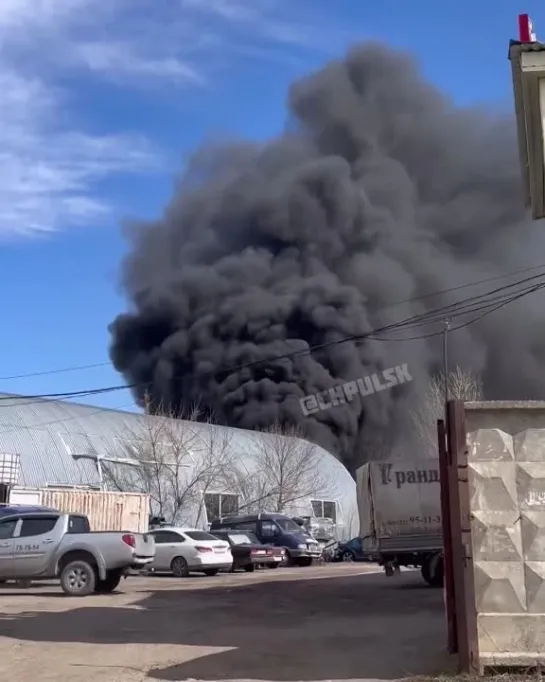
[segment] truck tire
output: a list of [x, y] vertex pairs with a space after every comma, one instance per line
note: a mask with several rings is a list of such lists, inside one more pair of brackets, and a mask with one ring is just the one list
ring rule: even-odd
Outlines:
[[104, 594], [113, 592], [119, 584], [121, 579], [121, 571], [116, 570], [112, 570], [107, 572], [107, 577], [103, 580], [97, 580], [95, 588], [95, 593], [100, 594]]
[[81, 597], [90, 595], [95, 589], [97, 581], [97, 577], [95, 567], [88, 562], [80, 559], [68, 562], [62, 569], [60, 577], [61, 588], [68, 596], [77, 596]]
[[423, 564], [421, 570], [422, 577], [431, 587], [442, 588], [444, 584], [444, 566], [442, 557], [439, 559], [435, 567], [435, 571], [432, 570], [433, 557], [429, 557]]
[[178, 577], [189, 577], [189, 570], [187, 562], [183, 557], [179, 556], [173, 559], [170, 566], [173, 576]]

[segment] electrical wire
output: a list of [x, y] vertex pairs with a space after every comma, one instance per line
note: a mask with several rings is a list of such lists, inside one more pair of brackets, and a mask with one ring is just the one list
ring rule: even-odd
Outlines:
[[[468, 288], [495, 281], [498, 281], [512, 276], [545, 268], [545, 263], [538, 265], [512, 271], [504, 274], [486, 278], [447, 289], [431, 292], [406, 299], [393, 302], [377, 310], [377, 312], [382, 312], [398, 306], [416, 302], [430, 298], [441, 296]], [[0, 377], [0, 381], [4, 381], [58, 374], [97, 368], [111, 366], [112, 362], [103, 362], [98, 363], [60, 368], [35, 372]]]
[[0, 377], [0, 381], [4, 381], [25, 378], [44, 376], [83, 370], [99, 368], [111, 365], [111, 362], [104, 362], [100, 363], [61, 368], [29, 373]]
[[[213, 370], [201, 373], [186, 374], [180, 379], [185, 380], [238, 371], [242, 369], [266, 363], [274, 363], [280, 360], [292, 358], [312, 353], [323, 349], [352, 341], [358, 342], [370, 338], [377, 341], [392, 340], [414, 340], [412, 339], [384, 339], [376, 337], [377, 334], [419, 326], [423, 324], [432, 324], [446, 317], [458, 317], [476, 311], [475, 303], [483, 303], [483, 298], [537, 279], [545, 276], [545, 273], [512, 283], [477, 296], [473, 296], [437, 309], [390, 324], [366, 333], [319, 344], [273, 357], [259, 359], [237, 365]], [[21, 399], [40, 402], [45, 399], [52, 399], [63, 400], [103, 394], [121, 390], [140, 388], [149, 386], [151, 382], [140, 382], [135, 383], [69, 392], [17, 396]], [[451, 330], [453, 331], [466, 327], [490, 313], [511, 302], [519, 299], [544, 287], [545, 281], [509, 295], [508, 297], [502, 296], [496, 307], [460, 326]], [[413, 338], [421, 339], [439, 335], [442, 331]], [[484, 303], [483, 308], [490, 308], [491, 304], [498, 302], [496, 298]], [[0, 401], [13, 400], [13, 396], [0, 396]]]
[[[512, 297], [492, 307], [487, 306], [483, 306], [483, 308], [488, 308], [483, 313], [465, 323], [449, 328], [449, 333], [462, 329], [467, 327], [508, 304], [540, 289], [545, 288], [545, 283], [520, 294]], [[375, 340], [384, 341], [402, 341], [419, 340], [444, 335], [444, 330], [414, 337], [390, 338], [386, 338], [370, 337]]]

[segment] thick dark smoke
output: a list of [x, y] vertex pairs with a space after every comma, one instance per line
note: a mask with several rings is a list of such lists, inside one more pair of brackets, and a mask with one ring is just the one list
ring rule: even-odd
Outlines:
[[[378, 45], [365, 45], [292, 86], [289, 95], [289, 123], [285, 133], [263, 146], [247, 142], [203, 148], [194, 155], [169, 206], [160, 220], [133, 228], [132, 249], [124, 265], [123, 283], [132, 308], [111, 324], [113, 363], [129, 382], [142, 384], [135, 394], [141, 403], [147, 390], [152, 402], [178, 409], [198, 400], [222, 423], [245, 428], [265, 427], [276, 421], [300, 424], [310, 437], [335, 453], [352, 471], [364, 459], [374, 457], [372, 444], [384, 434], [407, 449], [407, 415], [415, 397], [406, 385], [304, 418], [298, 398], [404, 361], [415, 378], [426, 378], [440, 363], [440, 341], [434, 338], [407, 342], [369, 341], [343, 344], [309, 355], [269, 362], [232, 372], [213, 374], [217, 369], [261, 359], [358, 334], [482, 291], [469, 290], [394, 306], [396, 302], [545, 262], [544, 226], [527, 220], [523, 207], [514, 126], [510, 118], [458, 107], [425, 81], [407, 56]], [[543, 299], [536, 293], [450, 336], [451, 361], [482, 374], [488, 398], [536, 398], [545, 394]], [[423, 327], [402, 336], [413, 336], [433, 330]]]

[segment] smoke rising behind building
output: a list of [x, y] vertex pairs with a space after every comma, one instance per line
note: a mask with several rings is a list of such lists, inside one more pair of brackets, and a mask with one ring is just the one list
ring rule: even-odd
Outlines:
[[[460, 108], [423, 79], [411, 58], [381, 45], [367, 44], [352, 49], [346, 57], [293, 84], [289, 92], [287, 130], [264, 145], [245, 141], [199, 148], [190, 160], [171, 201], [158, 221], [133, 226], [121, 281], [131, 306], [111, 324], [113, 364], [132, 385], [141, 404], [147, 392], [152, 402], [179, 409], [197, 401], [221, 423], [248, 428], [264, 428], [276, 421], [300, 425], [310, 437], [337, 455], [351, 470], [373, 455], [373, 444], [385, 437], [402, 445], [408, 433], [407, 411], [414, 402], [413, 383], [305, 417], [300, 410], [299, 398], [398, 364], [407, 363], [417, 384], [441, 365], [441, 339], [348, 342], [294, 357], [268, 361], [225, 373], [216, 371], [353, 336], [460, 299], [451, 293], [401, 304], [405, 300], [545, 262], [544, 226], [527, 220], [523, 205], [514, 123], [509, 115]], [[542, 398], [545, 385], [542, 298], [541, 292], [512, 304], [451, 336], [451, 362], [481, 373], [488, 398]], [[421, 335], [434, 329], [424, 328], [395, 337]], [[484, 291], [464, 290], [463, 297]]]

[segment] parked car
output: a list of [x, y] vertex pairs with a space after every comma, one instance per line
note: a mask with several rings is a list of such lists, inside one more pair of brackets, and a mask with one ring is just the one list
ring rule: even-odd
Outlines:
[[213, 521], [210, 528], [210, 533], [223, 529], [229, 529], [253, 533], [262, 543], [269, 544], [279, 548], [286, 548], [287, 560], [290, 565], [310, 566], [314, 559], [321, 559], [321, 549], [319, 545], [304, 528], [299, 525], [291, 518], [282, 514], [274, 513], [261, 513], [250, 515], [225, 517], [221, 519]]
[[78, 514], [64, 514], [44, 508], [32, 508], [21, 506], [3, 506], [0, 512], [0, 580], [32, 581], [59, 578], [64, 593], [74, 596], [85, 596], [93, 592], [107, 593], [113, 591], [118, 585], [122, 577], [132, 570], [140, 570], [152, 561], [155, 553], [153, 540], [141, 534], [121, 532], [91, 532], [88, 517]]
[[282, 563], [285, 557], [285, 549], [279, 548], [261, 543], [253, 533], [245, 531], [231, 530], [218, 530], [213, 532], [217, 538], [228, 542], [230, 546], [233, 559], [232, 571], [243, 568], [246, 572], [253, 572], [256, 567], [263, 566], [275, 569]]
[[341, 562], [353, 562], [372, 561], [373, 559], [369, 552], [364, 552], [364, 551], [360, 537], [357, 537], [343, 543], [339, 543], [336, 549], [335, 561]]
[[149, 536], [154, 537], [156, 550], [155, 557], [150, 566], [151, 571], [170, 573], [177, 577], [186, 577], [192, 572], [200, 572], [210, 576], [216, 575], [220, 570], [231, 570], [233, 559], [229, 543], [201, 530], [190, 528], [183, 528], [162, 526], [149, 532]]

